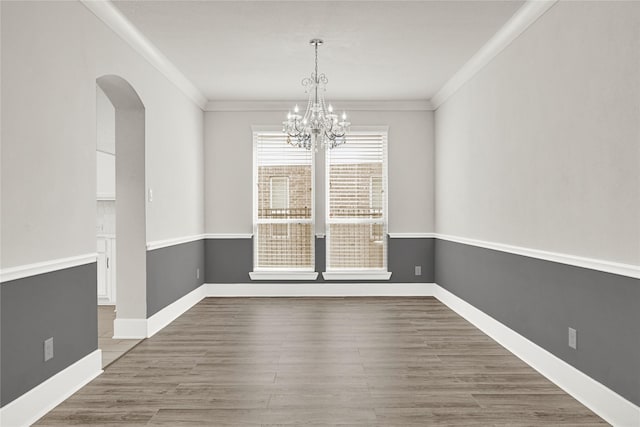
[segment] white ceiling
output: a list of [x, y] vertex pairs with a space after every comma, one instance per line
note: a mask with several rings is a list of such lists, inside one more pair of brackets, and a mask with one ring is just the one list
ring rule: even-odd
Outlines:
[[116, 1], [115, 6], [211, 100], [282, 100], [303, 99], [305, 95], [299, 82], [313, 71], [313, 48], [308, 44], [309, 38], [320, 37], [326, 42], [319, 50], [319, 69], [329, 77], [327, 100], [429, 100], [455, 72], [496, 33], [524, 2], [520, 1], [172, 1], [159, 1]]

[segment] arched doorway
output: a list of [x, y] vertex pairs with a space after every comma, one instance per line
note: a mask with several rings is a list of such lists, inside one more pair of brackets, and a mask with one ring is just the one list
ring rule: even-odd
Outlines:
[[115, 151], [115, 239], [117, 246], [115, 253], [115, 294], [116, 316], [113, 327], [113, 338], [146, 338], [146, 211], [145, 154], [145, 108], [139, 96], [127, 81], [117, 75], [106, 75], [96, 79], [96, 84], [106, 96], [113, 106]]

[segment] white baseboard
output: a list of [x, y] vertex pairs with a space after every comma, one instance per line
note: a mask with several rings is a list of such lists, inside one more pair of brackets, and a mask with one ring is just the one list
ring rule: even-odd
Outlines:
[[[439, 300], [550, 380], [612, 425], [625, 427], [640, 426], [640, 408], [603, 385], [445, 289], [433, 283], [289, 283], [273, 284], [247, 283], [243, 284], [204, 284], [165, 308], [148, 319], [117, 319], [115, 325], [116, 332], [114, 338], [145, 338], [155, 334], [205, 297], [276, 297], [349, 296], [434, 296]], [[0, 409], [0, 425], [10, 427], [20, 427], [34, 422], [102, 372], [101, 367], [101, 351], [97, 350], [7, 405]]]
[[640, 408], [608, 388], [506, 326], [465, 301], [439, 286], [435, 285], [435, 297], [522, 360], [613, 426], [635, 427], [640, 426]]
[[147, 319], [120, 319], [116, 318], [114, 322], [114, 339], [141, 339], [148, 338], [154, 335], [200, 301], [207, 296], [207, 286], [204, 284], [167, 306]]
[[433, 296], [435, 284], [429, 283], [302, 283], [280, 283], [276, 284], [270, 283], [243, 283], [241, 284], [207, 284], [207, 296], [212, 297], [305, 297], [322, 296], [329, 297], [334, 296], [338, 297], [345, 296]]
[[[274, 284], [247, 283], [243, 284], [206, 284], [197, 289], [207, 288], [202, 293], [203, 297], [276, 297], [351, 296], [433, 296], [470, 322], [522, 360], [608, 422], [615, 426], [640, 426], [640, 408], [608, 388], [544, 349], [435, 283], [284, 283]], [[191, 300], [191, 306], [199, 302], [194, 295]], [[189, 308], [184, 305], [180, 314], [174, 315], [174, 319]]]
[[151, 337], [168, 325], [200, 301], [207, 296], [207, 285], [203, 284], [196, 289], [187, 294], [161, 310], [152, 316], [147, 320], [146, 331], [146, 336], [147, 338]]
[[138, 319], [116, 318], [114, 322], [114, 339], [143, 339], [147, 337], [147, 319]]
[[0, 409], [0, 425], [4, 427], [19, 427], [31, 425], [96, 377], [102, 372], [102, 356], [100, 350], [96, 350], [37, 386]]

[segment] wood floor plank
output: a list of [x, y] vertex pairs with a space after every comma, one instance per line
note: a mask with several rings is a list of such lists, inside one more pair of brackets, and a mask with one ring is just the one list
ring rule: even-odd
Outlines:
[[434, 298], [206, 298], [153, 337], [142, 342], [107, 368], [104, 373], [41, 419], [37, 426], [88, 425], [225, 426], [328, 425], [377, 426], [475, 426], [552, 425], [577, 426], [606, 425], [603, 421], [586, 408]]

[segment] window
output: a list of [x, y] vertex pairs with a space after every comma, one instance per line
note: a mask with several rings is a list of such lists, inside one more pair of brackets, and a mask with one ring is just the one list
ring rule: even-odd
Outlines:
[[[315, 272], [314, 252], [313, 187], [313, 152], [293, 147], [286, 143], [286, 136], [279, 132], [254, 132], [255, 156], [254, 178], [255, 182], [254, 201], [254, 272], [251, 277], [263, 279], [268, 277], [254, 274], [258, 272]], [[298, 275], [295, 279], [303, 279], [308, 277]], [[313, 273], [313, 280], [318, 275]]]
[[387, 195], [386, 132], [377, 132], [359, 133], [353, 132], [348, 136], [347, 143], [326, 153], [327, 166], [327, 271], [372, 271], [387, 272]]
[[[289, 176], [275, 176], [270, 178], [270, 187], [269, 191], [270, 197], [270, 204], [271, 214], [275, 216], [279, 215], [286, 216], [289, 206]], [[271, 238], [288, 238], [289, 236], [290, 228], [288, 223], [284, 224], [271, 224]]]

